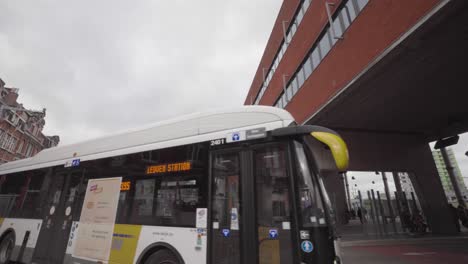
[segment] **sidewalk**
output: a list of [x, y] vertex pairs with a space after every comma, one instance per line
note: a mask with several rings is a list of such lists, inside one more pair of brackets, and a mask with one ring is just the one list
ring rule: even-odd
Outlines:
[[[413, 239], [436, 238], [440, 238], [440, 236], [432, 235], [430, 232], [422, 234], [413, 234], [406, 232], [402, 229], [400, 221], [396, 221], [395, 226], [391, 223], [387, 223], [386, 225], [380, 225], [369, 222], [363, 224], [362, 225], [358, 219], [351, 219], [348, 224], [338, 228], [338, 234], [343, 242], [362, 241], [371, 241], [386, 240], [391, 239], [393, 240], [398, 239], [402, 240]], [[468, 236], [468, 229], [463, 227], [460, 234], [452, 237], [463, 237]]]
[[346, 264], [372, 264], [377, 263], [388, 264], [392, 263], [405, 264], [440, 264], [438, 263], [451, 264], [468, 263], [468, 236], [463, 237], [428, 237], [412, 239], [392, 239], [368, 241], [351, 241], [342, 243], [341, 248], [343, 262]]
[[468, 231], [456, 236], [447, 237], [443, 236], [436, 236], [429, 233], [417, 236], [404, 233], [400, 226], [395, 233], [391, 224], [386, 226], [388, 233], [384, 233], [383, 227], [372, 224], [361, 225], [360, 220], [351, 220], [349, 224], [340, 228], [341, 240], [340, 246], [342, 254], [343, 262], [347, 264], [352, 264], [356, 263], [363, 264], [380, 263], [387, 264], [391, 263], [408, 264], [422, 263], [426, 264], [447, 263], [468, 263]]

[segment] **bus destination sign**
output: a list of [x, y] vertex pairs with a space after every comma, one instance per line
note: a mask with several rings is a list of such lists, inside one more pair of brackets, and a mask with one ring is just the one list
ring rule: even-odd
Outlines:
[[187, 171], [191, 170], [191, 164], [190, 160], [185, 162], [173, 163], [148, 166], [146, 170], [146, 174], [159, 174], [169, 172], [176, 172]]

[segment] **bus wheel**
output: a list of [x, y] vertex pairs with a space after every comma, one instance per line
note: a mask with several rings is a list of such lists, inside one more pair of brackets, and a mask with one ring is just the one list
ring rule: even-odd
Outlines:
[[4, 237], [0, 243], [0, 264], [4, 264], [8, 263], [11, 257], [12, 252], [14, 247], [15, 242], [14, 241], [14, 237], [13, 233], [10, 232]]
[[162, 249], [157, 251], [148, 257], [148, 258], [145, 262], [145, 264], [180, 264], [180, 263], [176, 256], [169, 250], [165, 249]]

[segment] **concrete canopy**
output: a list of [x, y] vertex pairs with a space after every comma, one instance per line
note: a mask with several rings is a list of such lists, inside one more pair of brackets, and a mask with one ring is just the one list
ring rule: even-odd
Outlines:
[[402, 36], [399, 42], [395, 44], [362, 74], [338, 94], [306, 123], [321, 125], [343, 131], [356, 131], [419, 135], [430, 141], [468, 131], [468, 1], [450, 1], [428, 19], [415, 26], [413, 31], [406, 36]]

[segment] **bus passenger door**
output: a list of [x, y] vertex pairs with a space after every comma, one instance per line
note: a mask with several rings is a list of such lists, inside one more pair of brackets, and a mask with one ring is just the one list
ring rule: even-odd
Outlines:
[[255, 186], [255, 204], [256, 234], [258, 261], [250, 263], [269, 264], [279, 264], [296, 263], [294, 253], [295, 237], [292, 231], [294, 226], [293, 208], [293, 195], [291, 191], [291, 177], [288, 164], [288, 153], [286, 144], [267, 144], [253, 149], [252, 157], [253, 163], [253, 182], [250, 183]]
[[65, 252], [72, 223], [73, 214], [82, 209], [77, 210], [77, 206], [81, 206], [77, 202], [83, 199], [83, 188], [80, 187], [82, 179], [82, 172], [76, 171], [69, 173], [57, 174], [50, 177], [50, 183], [47, 197], [43, 207], [43, 221], [39, 235], [33, 259], [35, 263], [59, 264], [63, 263]]
[[296, 242], [293, 230], [294, 224], [292, 202], [291, 182], [286, 144], [266, 144], [251, 149], [247, 148], [214, 152], [211, 157], [211, 222], [209, 250], [211, 264], [284, 264], [295, 263], [294, 251]]
[[211, 227], [210, 234], [211, 238], [210, 249], [211, 254], [209, 263], [224, 264], [241, 264], [241, 240], [240, 229], [242, 226], [240, 222], [240, 197], [239, 193], [240, 187], [241, 168], [240, 163], [240, 155], [238, 151], [232, 151], [230, 152], [220, 152], [214, 153], [211, 157], [211, 217]]

